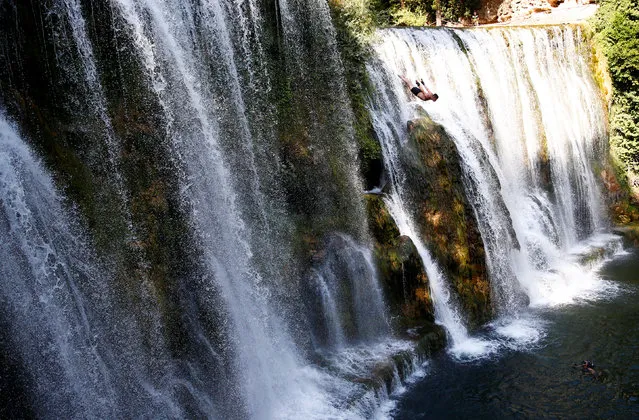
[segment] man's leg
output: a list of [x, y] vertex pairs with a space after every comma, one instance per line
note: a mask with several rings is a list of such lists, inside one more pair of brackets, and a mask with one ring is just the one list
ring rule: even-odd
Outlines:
[[409, 89], [413, 88], [412, 87], [412, 84], [406, 77], [402, 75], [398, 75], [402, 80], [408, 88]]

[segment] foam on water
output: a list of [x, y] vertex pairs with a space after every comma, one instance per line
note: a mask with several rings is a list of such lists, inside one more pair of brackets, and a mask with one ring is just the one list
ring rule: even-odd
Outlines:
[[514, 350], [529, 350], [538, 345], [545, 336], [545, 330], [547, 323], [529, 313], [519, 318], [503, 319], [497, 320], [488, 326], [493, 329], [493, 333], [500, 342], [500, 346]]
[[496, 352], [499, 347], [494, 341], [490, 340], [473, 337], [470, 337], [465, 340], [454, 344], [448, 350], [449, 354], [457, 360], [462, 361], [472, 361], [484, 358]]
[[613, 296], [619, 292], [615, 284], [600, 277], [598, 270], [604, 263], [623, 251], [621, 240], [618, 236], [607, 234], [597, 234], [575, 244], [560, 258], [555, 259], [554, 263], [546, 270], [534, 271], [532, 275], [538, 277], [533, 284], [534, 290], [529, 290], [530, 302], [531, 307], [557, 306], [576, 303], [586, 300], [593, 300]]

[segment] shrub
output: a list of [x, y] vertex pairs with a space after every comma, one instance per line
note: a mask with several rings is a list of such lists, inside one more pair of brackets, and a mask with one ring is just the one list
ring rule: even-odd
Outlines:
[[610, 145], [613, 156], [623, 165], [623, 169], [635, 174], [639, 173], [639, 5], [637, 0], [602, 0], [598, 11], [592, 22], [595, 33], [595, 39], [606, 57], [613, 87], [613, 96], [610, 114]]

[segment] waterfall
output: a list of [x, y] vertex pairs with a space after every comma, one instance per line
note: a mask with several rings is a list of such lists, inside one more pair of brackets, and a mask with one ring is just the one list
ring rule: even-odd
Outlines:
[[[15, 401], [34, 395], [27, 408], [44, 417], [125, 416], [135, 413], [164, 412], [177, 417], [185, 415], [177, 403], [179, 386], [189, 388], [201, 404], [213, 412], [210, 399], [192, 386], [177, 362], [171, 359], [163, 339], [164, 332], [156, 309], [157, 298], [147, 285], [127, 285], [127, 292], [136, 294], [137, 309], [150, 314], [145, 316], [135, 313], [122, 302], [120, 285], [116, 282], [112, 264], [100, 260], [95, 254], [78, 218], [55, 188], [51, 177], [21, 138], [14, 126], [2, 116], [0, 120], [0, 234], [3, 239], [0, 251], [3, 263], [0, 270], [2, 288], [0, 294], [3, 304], [0, 320], [9, 330], [2, 332], [3, 351], [9, 352], [25, 372], [20, 375], [23, 395]], [[154, 336], [153, 344], [147, 339]]]
[[[0, 69], [0, 298], [0, 375], [9, 377], [10, 390], [0, 386], [0, 411], [18, 401], [37, 418], [201, 417], [227, 419], [371, 418], [413, 373], [423, 376], [425, 363], [414, 342], [398, 338], [393, 331], [366, 222], [352, 110], [336, 36], [326, 0], [57, 0], [49, 2], [13, 2], [0, 9], [0, 21], [8, 27], [0, 36], [0, 57], [11, 65]], [[385, 30], [368, 69], [376, 91], [369, 104], [392, 188], [385, 202], [401, 233], [412, 238], [427, 271], [438, 322], [447, 328], [454, 354], [486, 353], [493, 344], [471, 336], [459, 300], [419, 232], [408, 197], [412, 185], [401, 160], [407, 124], [419, 107], [453, 136], [463, 161], [464, 184], [471, 199], [484, 242], [500, 315], [516, 316], [527, 299], [534, 304], [563, 303], [597, 286], [595, 277], [576, 283], [584, 268], [571, 258], [584, 245], [605, 244], [607, 223], [591, 166], [606, 128], [577, 34], [571, 29], [482, 31]], [[409, 101], [398, 80], [397, 73], [426, 78], [442, 97], [436, 104]]]
[[[106, 5], [67, 0], [35, 8], [48, 18], [39, 24], [56, 52], [52, 84], [78, 86], [61, 129], [71, 132], [85, 116], [74, 109], [88, 103], [90, 122], [80, 128], [99, 146], [87, 153], [98, 162], [77, 154], [81, 165], [101, 167], [120, 198], [114, 200], [127, 217], [126, 249], [116, 250], [134, 261], [129, 267], [83, 240], [85, 220], [55, 192], [54, 183], [46, 174], [44, 187], [30, 184], [26, 197], [50, 194], [54, 207], [37, 204], [37, 210], [47, 218], [34, 229], [15, 230], [24, 219], [7, 210], [6, 233], [13, 232], [17, 245], [3, 249], [14, 262], [22, 258], [13, 251], [26, 237], [50, 236], [49, 229], [63, 230], [62, 238], [34, 269], [66, 256], [69, 273], [61, 278], [32, 279], [12, 266], [5, 277], [20, 279], [36, 296], [51, 287], [59, 296], [38, 321], [3, 311], [0, 321], [13, 331], [25, 330], [11, 343], [34, 373], [23, 392], [43, 400], [32, 402], [36, 410], [64, 417], [118, 417], [307, 418], [368, 417], [391, 390], [375, 371], [401, 353], [415, 365], [419, 359], [410, 342], [393, 338], [368, 236], [360, 190], [352, 112], [327, 3], [279, 1], [278, 14], [284, 24], [275, 41], [259, 1], [115, 0]], [[163, 205], [170, 195], [161, 188], [174, 189], [179, 206], [169, 217], [185, 217], [180, 236], [190, 242], [160, 246], [189, 247], [188, 251], [169, 250], [193, 260], [171, 268], [166, 254], [155, 272], [145, 251], [164, 239], [140, 228], [140, 193]], [[291, 185], [281, 179], [300, 172], [282, 151], [281, 127], [290, 122], [301, 126], [299, 140], [309, 175], [291, 204]], [[35, 162], [12, 127], [3, 125], [11, 144], [5, 163], [15, 167], [0, 199], [9, 204], [21, 186], [12, 154], [18, 149], [26, 162]], [[273, 89], [287, 83], [295, 113], [288, 121], [273, 102], [286, 94]], [[30, 354], [31, 323], [47, 331], [41, 342], [51, 356]], [[299, 236], [308, 235], [319, 243], [310, 262]], [[130, 169], [138, 163], [147, 171], [172, 169], [170, 180]], [[98, 39], [102, 24], [95, 16], [108, 17], [110, 40]], [[24, 255], [52, 247], [30, 242], [20, 249]], [[145, 162], [145, 153], [156, 152], [167, 162]], [[48, 359], [63, 366], [61, 376], [46, 367]], [[20, 297], [6, 289], [4, 299], [14, 305]], [[81, 179], [101, 194], [101, 183]], [[150, 187], [135, 177], [139, 174], [156, 182]], [[48, 388], [58, 389], [60, 394], [40, 396]], [[65, 186], [65, 168], [56, 168], [63, 175], [56, 181]], [[142, 122], [136, 111], [153, 112]], [[131, 77], [124, 89], [116, 78]], [[162, 278], [162, 271], [173, 270], [171, 278]], [[40, 101], [54, 115], [58, 109]]]
[[[472, 202], [484, 243], [496, 307], [500, 315], [517, 316], [529, 301], [533, 305], [569, 302], [596, 283], [586, 268], [580, 268], [573, 251], [577, 245], [590, 241], [619, 242], [605, 235], [607, 224], [597, 181], [592, 169], [606, 136], [605, 116], [601, 100], [590, 74], [587, 44], [583, 44], [580, 30], [567, 27], [547, 29], [407, 30], [391, 29], [381, 31], [374, 58], [369, 65], [369, 74], [378, 89], [370, 107], [374, 115], [376, 131], [382, 140], [387, 165], [395, 190], [410, 187], [410, 182], [400, 178], [401, 162], [397, 151], [407, 134], [403, 126], [421, 110], [453, 137], [462, 160], [465, 189]], [[437, 102], [422, 102], [408, 95], [397, 75], [405, 74], [411, 79], [423, 78], [431, 90], [441, 96]], [[459, 329], [440, 310], [437, 316], [450, 332]], [[433, 287], [433, 299], [437, 301], [437, 288]], [[448, 312], [457, 311], [449, 305]]]
[[92, 259], [92, 254], [74, 220], [70, 217], [54, 187], [51, 178], [20, 137], [14, 126], [0, 113], [0, 237], [2, 237], [0, 274], [1, 282], [0, 296], [3, 304], [2, 323], [10, 326], [9, 336], [2, 339], [3, 352], [14, 354], [27, 369], [22, 386], [46, 389], [38, 406], [28, 407], [41, 415], [73, 416], [83, 412], [87, 414], [115, 413], [111, 375], [100, 352], [96, 349], [97, 335], [91, 322], [93, 308], [85, 302], [82, 292], [88, 288], [87, 281], [99, 293], [101, 275]]

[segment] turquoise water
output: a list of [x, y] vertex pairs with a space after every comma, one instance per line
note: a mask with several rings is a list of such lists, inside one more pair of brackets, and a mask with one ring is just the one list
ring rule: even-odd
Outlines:
[[[542, 324], [545, 336], [527, 348], [503, 351], [481, 360], [460, 362], [443, 353], [431, 360], [427, 368], [428, 374], [401, 396], [392, 414], [395, 419], [480, 418], [639, 418], [639, 249], [630, 249], [627, 254], [619, 256], [604, 265], [600, 272], [601, 276], [616, 283], [620, 287], [616, 295], [602, 296], [595, 300], [585, 300], [576, 304], [540, 310], [532, 314]], [[572, 365], [584, 359], [593, 360], [599, 377], [584, 374]], [[490, 327], [484, 333], [490, 335]]]

